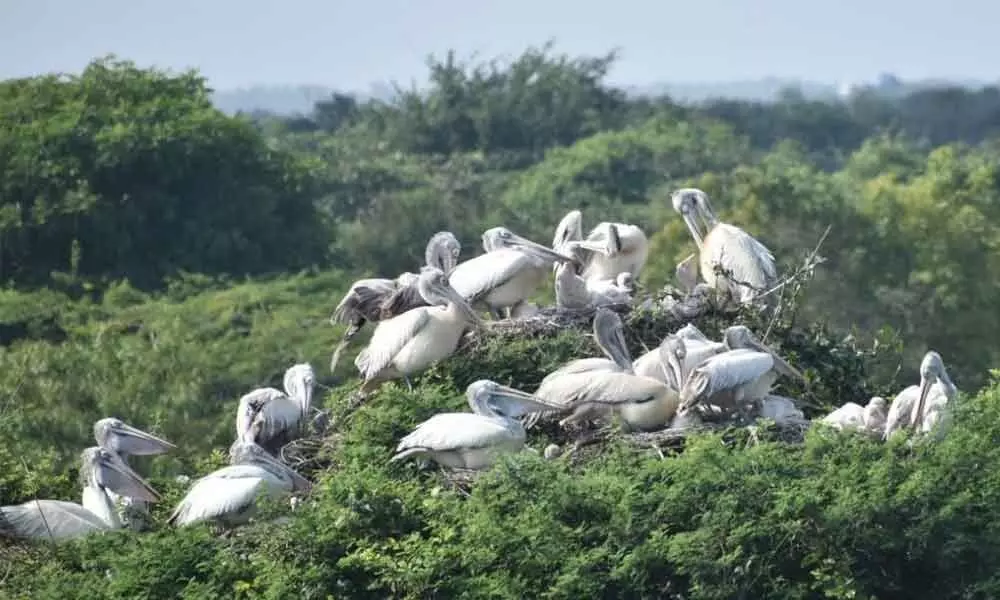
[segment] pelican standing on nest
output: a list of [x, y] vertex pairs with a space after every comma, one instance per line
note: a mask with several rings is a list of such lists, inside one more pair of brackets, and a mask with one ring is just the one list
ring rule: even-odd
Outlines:
[[450, 286], [444, 273], [437, 269], [428, 269], [421, 273], [418, 284], [422, 297], [433, 306], [416, 308], [378, 324], [366, 348], [359, 353], [354, 362], [363, 380], [360, 392], [362, 396], [375, 389], [384, 381], [404, 377], [411, 388], [408, 376], [422, 371], [438, 361], [448, 357], [455, 351], [464, 332], [470, 326], [479, 327], [483, 322], [465, 299]]
[[925, 354], [920, 366], [920, 384], [907, 387], [895, 397], [890, 407], [886, 421], [883, 439], [889, 439], [893, 432], [908, 426], [917, 432], [928, 432], [940, 423], [947, 428], [947, 403], [957, 395], [957, 389], [951, 380], [946, 370], [942, 359], [936, 351], [930, 351]]
[[426, 456], [443, 467], [478, 470], [491, 466], [499, 454], [520, 451], [524, 446], [527, 431], [518, 418], [527, 414], [557, 408], [549, 405], [536, 396], [486, 380], [479, 380], [469, 385], [465, 391], [472, 413], [446, 413], [438, 414], [421, 423], [400, 441], [390, 462], [394, 462], [413, 456]]
[[[336, 307], [330, 321], [332, 325], [343, 324], [350, 326], [335, 350], [331, 362], [331, 371], [333, 371], [345, 346], [363, 327], [367, 321], [378, 322], [424, 304], [416, 289], [416, 285], [419, 275], [411, 272], [405, 272], [395, 279], [381, 278], [371, 278], [355, 281]], [[425, 267], [434, 267], [448, 273], [456, 266], [462, 246], [454, 235], [446, 230], [435, 234], [431, 237], [425, 249]]]
[[724, 342], [728, 351], [710, 357], [689, 373], [681, 393], [681, 408], [686, 410], [700, 404], [727, 410], [738, 410], [768, 395], [779, 374], [797, 378], [804, 381], [802, 374], [755, 337], [745, 326], [731, 326], [724, 332]]
[[[728, 291], [740, 303], [751, 303], [763, 292], [771, 289], [777, 281], [777, 273], [774, 258], [769, 249], [741, 228], [719, 221], [712, 208], [707, 193], [695, 188], [685, 188], [672, 193], [673, 208], [681, 215], [699, 250], [700, 273], [707, 284], [723, 292]], [[724, 272], [731, 273], [731, 279], [715, 273], [717, 264]], [[705, 227], [704, 236], [700, 231], [697, 218], [701, 219]]]
[[159, 498], [156, 492], [114, 452], [100, 447], [92, 447], [83, 451], [80, 474], [84, 484], [81, 504], [57, 500], [34, 500], [18, 505], [0, 507], [0, 537], [61, 540], [80, 537], [96, 532], [122, 528], [123, 524], [108, 493], [109, 489], [121, 495], [148, 502], [156, 502]]
[[503, 227], [496, 227], [483, 232], [483, 245], [487, 252], [457, 265], [449, 277], [450, 284], [468, 303], [475, 307], [482, 306], [488, 309], [495, 319], [502, 319], [504, 309], [510, 309], [526, 301], [548, 277], [554, 262], [572, 262], [573, 258], [524, 238]]
[[224, 526], [233, 526], [246, 523], [255, 511], [257, 498], [261, 495], [280, 497], [296, 491], [308, 491], [311, 487], [310, 482], [262, 448], [248, 439], [236, 441], [230, 451], [234, 464], [217, 470], [197, 480], [169, 517], [168, 523], [180, 527], [203, 521], [212, 521]]
[[[93, 428], [94, 437], [97, 445], [117, 454], [127, 465], [129, 456], [145, 456], [165, 453], [176, 448], [175, 445], [163, 439], [131, 426], [116, 418], [108, 417], [96, 421]], [[119, 495], [110, 489], [106, 492], [115, 506], [119, 507], [119, 515], [125, 525], [134, 530], [144, 530], [148, 524], [148, 504], [143, 500]]]
[[564, 217], [557, 227], [553, 242], [553, 248], [566, 254], [582, 249], [590, 252], [590, 256], [585, 260], [581, 275], [585, 280], [615, 280], [620, 273], [627, 272], [638, 279], [647, 260], [649, 245], [645, 234], [638, 226], [621, 223], [602, 222], [593, 228], [585, 239], [582, 239], [582, 213], [578, 210], [572, 210]]
[[299, 363], [286, 370], [283, 378], [284, 392], [270, 387], [255, 389], [240, 398], [237, 411], [236, 428], [236, 439], [242, 439], [249, 432], [255, 416], [262, 423], [252, 439], [271, 454], [278, 455], [282, 447], [301, 436], [307, 416], [312, 406], [311, 402], [315, 385], [315, 372], [309, 363]]

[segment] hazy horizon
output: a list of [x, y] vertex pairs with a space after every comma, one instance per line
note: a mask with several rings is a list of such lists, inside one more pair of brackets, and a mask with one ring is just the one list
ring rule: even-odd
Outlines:
[[590, 0], [535, 2], [520, 0], [477, 6], [455, 0], [427, 0], [418, 4], [397, 0], [374, 0], [364, 3], [327, 3], [316, 0], [293, 0], [282, 2], [220, 0], [210, 3], [182, 0], [166, 3], [149, 0], [94, 0], [84, 5], [65, 0], [6, 0], [0, 4], [0, 79], [57, 71], [78, 72], [92, 59], [111, 53], [139, 64], [173, 69], [198, 68], [216, 90], [271, 86], [319, 85], [360, 92], [392, 80], [404, 85], [425, 80], [425, 57], [455, 49], [461, 58], [511, 56], [554, 39], [557, 51], [573, 55], [598, 54], [620, 47], [621, 57], [608, 81], [625, 86], [751, 81], [767, 78], [836, 84], [874, 80], [880, 73], [892, 73], [904, 79], [998, 80], [992, 56], [1000, 47], [992, 26], [1000, 17], [1000, 5], [964, 0], [947, 8], [893, 0], [878, 2], [845, 0], [837, 6], [804, 6], [791, 0], [763, 0], [752, 5], [734, 0], [707, 0], [701, 4], [639, 0], [622, 0], [611, 5]]

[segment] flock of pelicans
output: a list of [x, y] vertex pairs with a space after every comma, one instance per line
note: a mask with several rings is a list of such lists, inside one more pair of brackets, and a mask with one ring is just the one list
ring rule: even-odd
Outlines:
[[[623, 431], [685, 429], [707, 421], [765, 418], [781, 423], [809, 423], [792, 399], [769, 393], [779, 376], [803, 379], [803, 375], [743, 326], [728, 327], [719, 341], [711, 340], [690, 324], [667, 336], [658, 347], [633, 360], [626, 345], [622, 320], [609, 305], [630, 304], [649, 249], [644, 232], [634, 225], [601, 222], [584, 238], [580, 211], [572, 211], [558, 224], [551, 248], [524, 238], [503, 227], [492, 228], [481, 236], [485, 253], [460, 263], [460, 242], [449, 232], [436, 233], [428, 243], [422, 270], [392, 279], [366, 279], [355, 282], [337, 307], [331, 320], [349, 327], [331, 362], [332, 369], [342, 348], [370, 321], [377, 324], [367, 345], [354, 360], [362, 381], [357, 398], [363, 400], [386, 381], [405, 380], [455, 353], [464, 334], [485, 325], [479, 313], [484, 309], [495, 319], [522, 319], [540, 311], [527, 300], [553, 275], [558, 309], [594, 309], [593, 331], [604, 356], [573, 360], [547, 375], [532, 394], [483, 379], [469, 385], [465, 393], [472, 412], [437, 413], [400, 440], [391, 462], [418, 456], [447, 468], [480, 470], [491, 465], [499, 454], [523, 449], [527, 432], [539, 419], [560, 416], [559, 426], [582, 426], [616, 416]], [[307, 432], [316, 377], [309, 364], [297, 364], [285, 371], [284, 390], [256, 388], [240, 399], [236, 417], [236, 438], [229, 451], [230, 464], [195, 481], [167, 521], [178, 527], [204, 521], [232, 527], [250, 519], [259, 494], [279, 496], [308, 491], [311, 483], [278, 458], [281, 448]], [[82, 504], [57, 500], [33, 500], [20, 505], [0, 507], [0, 536], [59, 540], [122, 527], [144, 528], [149, 503], [160, 500], [156, 491], [128, 465], [128, 456], [160, 454], [174, 448], [172, 443], [110, 417], [94, 424], [96, 445], [82, 452]], [[689, 188], [673, 193], [673, 207], [683, 218], [699, 250], [676, 267], [677, 282], [689, 293], [709, 291], [719, 298], [741, 304], [763, 304], [778, 283], [774, 260], [767, 248], [739, 227], [717, 221], [705, 192]], [[877, 396], [865, 406], [848, 403], [819, 420], [825, 424], [887, 439], [895, 430], [943, 431], [949, 402], [957, 393], [937, 352], [930, 351], [920, 365], [920, 384], [904, 388], [889, 405]], [[547, 458], [559, 449], [546, 448]]]

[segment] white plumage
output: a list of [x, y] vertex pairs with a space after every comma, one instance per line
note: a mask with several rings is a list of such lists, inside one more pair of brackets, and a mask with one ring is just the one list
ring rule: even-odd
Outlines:
[[255, 389], [240, 398], [237, 411], [236, 428], [236, 438], [240, 439], [249, 432], [251, 424], [255, 418], [261, 420], [261, 425], [256, 434], [254, 441], [273, 454], [277, 454], [280, 448], [300, 436], [311, 407], [311, 402], [315, 384], [315, 372], [309, 363], [299, 363], [287, 369], [283, 377], [284, 392], [271, 387]]
[[558, 251], [576, 256], [581, 251], [586, 251], [580, 275], [587, 281], [614, 281], [622, 273], [630, 273], [632, 277], [638, 278], [645, 264], [648, 254], [648, 241], [644, 232], [637, 226], [621, 223], [602, 222], [593, 228], [584, 240], [582, 233], [582, 213], [577, 209], [566, 214], [557, 227], [552, 247]]
[[872, 434], [881, 435], [884, 429], [886, 420], [886, 404], [883, 398], [875, 396], [864, 406], [851, 402], [846, 403], [821, 419], [820, 422], [840, 430], [862, 430]]
[[519, 451], [524, 445], [527, 433], [517, 418], [526, 414], [553, 408], [535, 396], [486, 380], [479, 380], [469, 385], [465, 393], [473, 413], [445, 413], [436, 415], [418, 425], [414, 431], [401, 439], [391, 460], [393, 462], [413, 456], [426, 456], [446, 468], [481, 469], [492, 465], [499, 454]]
[[908, 427], [920, 432], [928, 432], [944, 420], [942, 432], [946, 431], [948, 422], [947, 407], [948, 403], [957, 393], [957, 389], [951, 381], [938, 352], [930, 351], [925, 354], [920, 366], [921, 381], [919, 386], [908, 386], [894, 398], [887, 415], [883, 439], [887, 439], [897, 430]]
[[[719, 222], [705, 193], [696, 188], [684, 188], [673, 193], [672, 202], [676, 211], [681, 214], [699, 249], [699, 260], [701, 275], [705, 282], [720, 291], [728, 292], [740, 303], [752, 302], [759, 294], [770, 289], [777, 282], [777, 273], [774, 258], [769, 249], [745, 231], [733, 225]], [[696, 216], [700, 217], [706, 227], [703, 235], [696, 221]], [[722, 271], [729, 274], [729, 278], [716, 275], [716, 266], [721, 267]]]

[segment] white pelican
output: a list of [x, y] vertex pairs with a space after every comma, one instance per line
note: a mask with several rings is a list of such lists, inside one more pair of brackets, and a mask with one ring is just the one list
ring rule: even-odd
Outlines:
[[[679, 390], [693, 369], [712, 356], [727, 351], [725, 343], [711, 341], [692, 324], [687, 324], [676, 332], [673, 336], [668, 335], [657, 349], [652, 350], [634, 360], [633, 367], [636, 374], [656, 378]], [[680, 367], [680, 374], [674, 378], [665, 368], [668, 358], [668, 353], [672, 351]]]
[[786, 362], [767, 346], [759, 342], [745, 326], [730, 326], [723, 335], [728, 351], [711, 356], [690, 372], [680, 393], [682, 408], [688, 409], [698, 404], [705, 404], [724, 409], [738, 409], [769, 394], [771, 388], [779, 374], [804, 379], [801, 373]]
[[444, 467], [477, 470], [492, 466], [499, 453], [520, 451], [523, 447], [526, 437], [525, 428], [517, 418], [524, 415], [557, 408], [549, 405], [533, 395], [486, 380], [479, 380], [469, 385], [465, 391], [472, 413], [446, 413], [438, 414], [421, 423], [400, 441], [390, 463], [413, 456], [426, 456]]
[[437, 269], [428, 269], [421, 273], [418, 283], [421, 295], [433, 306], [416, 308], [378, 324], [366, 348], [357, 355], [355, 364], [364, 380], [360, 391], [363, 396], [385, 381], [402, 377], [409, 383], [408, 375], [422, 371], [438, 361], [448, 357], [455, 351], [464, 332], [469, 325], [480, 326], [482, 322], [476, 313], [460, 294], [450, 286], [444, 273]]
[[123, 524], [107, 491], [113, 490], [119, 494], [153, 503], [159, 499], [157, 493], [114, 452], [100, 447], [91, 447], [83, 451], [80, 474], [84, 484], [81, 504], [57, 500], [34, 500], [18, 505], [0, 507], [0, 537], [12, 537], [26, 539], [45, 539], [60, 540], [79, 537], [95, 532], [121, 528]]
[[311, 405], [315, 384], [315, 372], [309, 363], [300, 363], [292, 366], [285, 371], [283, 380], [284, 392], [270, 387], [254, 389], [240, 398], [237, 410], [236, 427], [236, 438], [241, 439], [248, 433], [254, 420], [260, 420], [261, 424], [253, 440], [270, 453], [277, 455], [282, 447], [301, 436]]
[[583, 279], [614, 280], [620, 272], [628, 272], [638, 278], [648, 257], [648, 240], [642, 229], [634, 225], [621, 223], [601, 222], [590, 231], [586, 238], [582, 240], [582, 213], [578, 210], [568, 212], [557, 227], [552, 247], [566, 253], [576, 249], [590, 250], [591, 256], [586, 260], [582, 273]]
[[247, 522], [255, 511], [257, 496], [266, 495], [276, 497], [310, 489], [311, 483], [258, 445], [248, 440], [238, 440], [231, 449], [231, 455], [236, 463], [217, 470], [197, 480], [169, 517], [168, 523], [179, 527], [210, 520], [223, 525], [233, 526]]
[[769, 419], [780, 425], [784, 424], [799, 423], [807, 423], [804, 413], [798, 408], [793, 399], [782, 396], [769, 394], [756, 401], [758, 417]]
[[631, 372], [632, 365], [630, 356], [624, 336], [624, 326], [619, 315], [613, 311], [603, 307], [596, 310], [593, 321], [593, 334], [598, 347], [604, 354], [606, 358], [598, 357], [591, 357], [571, 360], [561, 366], [547, 375], [541, 383], [539, 389], [544, 391], [547, 382], [564, 375], [605, 370], [614, 370]]
[[632, 298], [627, 286], [631, 280], [631, 274], [626, 272], [621, 273], [615, 280], [586, 280], [576, 273], [576, 267], [569, 263], [560, 263], [556, 265], [555, 283], [556, 307], [567, 309], [581, 309], [605, 306], [613, 304], [631, 304]]
[[877, 396], [871, 398], [865, 407], [853, 402], [848, 402], [822, 418], [820, 422], [840, 430], [864, 430], [882, 435], [886, 419], [886, 402], [884, 398]]
[[502, 311], [527, 300], [545, 280], [551, 272], [553, 262], [572, 261], [573, 258], [526, 239], [502, 227], [495, 227], [483, 233], [483, 245], [487, 252], [457, 265], [449, 277], [449, 282], [454, 289], [473, 306], [485, 306], [497, 320], [503, 317]]
[[[98, 446], [118, 454], [127, 465], [129, 455], [141, 456], [162, 454], [176, 448], [175, 445], [163, 439], [131, 426], [116, 418], [108, 417], [96, 421], [93, 428], [94, 437]], [[106, 490], [114, 505], [120, 507], [120, 515], [126, 526], [136, 530], [145, 529], [149, 515], [147, 503], [142, 500], [116, 494], [113, 490]]]
[[[673, 207], [683, 218], [699, 250], [700, 271], [705, 282], [717, 289], [734, 291], [733, 297], [742, 304], [753, 301], [758, 294], [771, 288], [777, 282], [777, 273], [773, 256], [769, 249], [742, 229], [730, 224], [719, 222], [712, 208], [707, 194], [697, 188], [685, 188], [672, 193]], [[715, 265], [732, 274], [730, 280], [720, 281], [715, 272]], [[700, 217], [706, 229], [704, 236], [700, 232], [696, 217]]]
[[930, 351], [925, 354], [920, 366], [921, 385], [909, 386], [896, 396], [889, 409], [884, 431], [883, 439], [888, 439], [894, 431], [908, 426], [916, 431], [927, 432], [946, 417], [947, 404], [957, 393], [957, 388], [950, 379], [940, 355], [934, 351]]
[[[368, 321], [377, 322], [414, 307], [424, 305], [415, 289], [419, 274], [406, 272], [394, 279], [382, 278], [369, 278], [355, 281], [339, 303], [330, 319], [331, 324], [345, 324], [349, 327], [331, 359], [331, 372], [339, 360], [340, 353], [348, 342], [359, 332]], [[438, 268], [446, 273], [450, 272], [456, 264], [462, 247], [452, 232], [443, 231], [435, 234], [431, 237], [425, 249], [425, 266]]]

